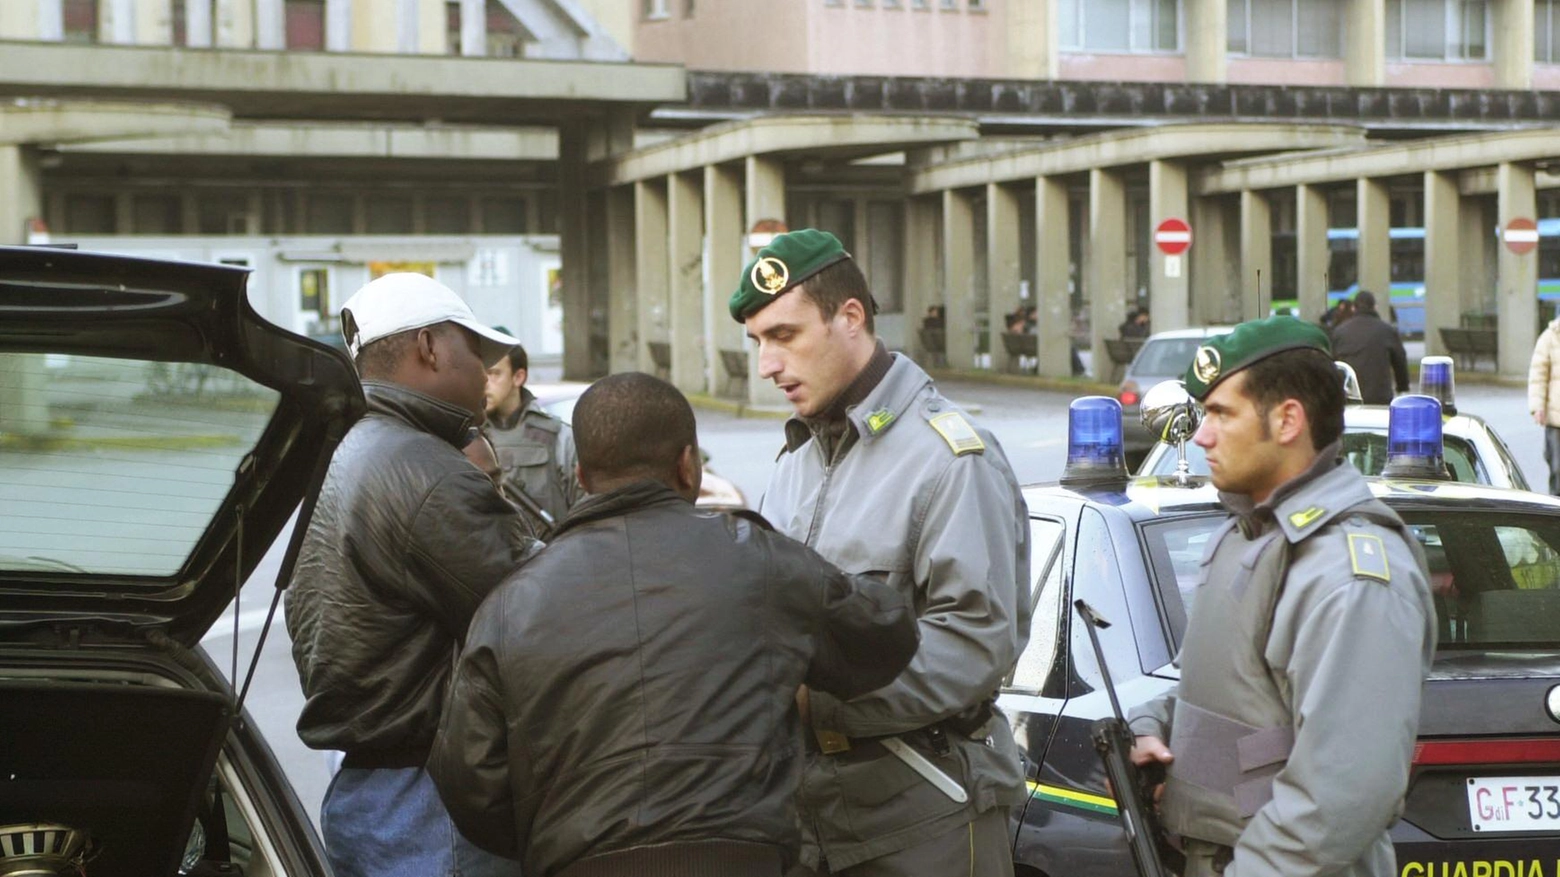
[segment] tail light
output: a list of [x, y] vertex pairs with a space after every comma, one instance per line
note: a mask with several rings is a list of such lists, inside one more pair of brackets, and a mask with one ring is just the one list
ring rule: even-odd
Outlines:
[[1140, 401], [1141, 395], [1135, 382], [1126, 382], [1119, 391], [1117, 399], [1124, 406], [1137, 405]]
[[1444, 740], [1422, 741], [1416, 744], [1413, 759], [1414, 766], [1508, 764], [1548, 762], [1560, 763], [1560, 738], [1494, 738], [1486, 739]]

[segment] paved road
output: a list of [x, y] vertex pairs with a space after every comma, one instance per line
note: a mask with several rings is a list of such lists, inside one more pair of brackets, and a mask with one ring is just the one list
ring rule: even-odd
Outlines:
[[[989, 427], [1003, 445], [1021, 482], [1055, 480], [1065, 460], [1066, 410], [1071, 398], [1065, 394], [978, 384], [951, 383], [942, 389], [958, 403], [980, 407], [979, 420]], [[272, 744], [304, 802], [316, 813], [328, 779], [323, 756], [300, 745], [293, 727], [302, 702], [286, 633], [277, 619], [261, 656], [247, 707]], [[713, 467], [738, 485], [754, 503], [764, 489], [781, 443], [780, 420], [740, 419], [728, 414], [699, 412], [700, 441], [711, 454]], [[1531, 484], [1544, 485], [1547, 471], [1542, 459], [1542, 432], [1526, 416], [1523, 390], [1463, 384], [1462, 410], [1485, 417], [1505, 439]], [[239, 618], [240, 667], [247, 667], [267, 607], [280, 558], [280, 546], [276, 546], [242, 594]], [[223, 667], [228, 665], [234, 640], [231, 612], [208, 635], [204, 644]]]

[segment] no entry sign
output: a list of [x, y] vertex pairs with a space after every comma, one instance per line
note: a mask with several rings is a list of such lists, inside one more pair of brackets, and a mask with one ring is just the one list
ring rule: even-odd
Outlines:
[[1184, 220], [1172, 217], [1164, 220], [1156, 227], [1154, 234], [1154, 243], [1166, 255], [1177, 256], [1186, 252], [1192, 244], [1192, 232], [1188, 223]]
[[1517, 218], [1510, 221], [1505, 228], [1503, 235], [1503, 239], [1507, 247], [1514, 253], [1520, 255], [1530, 252], [1536, 248], [1539, 242], [1539, 234], [1536, 222], [1528, 218]]

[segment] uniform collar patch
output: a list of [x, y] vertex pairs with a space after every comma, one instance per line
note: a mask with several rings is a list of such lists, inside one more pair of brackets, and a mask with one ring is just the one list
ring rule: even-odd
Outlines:
[[871, 435], [876, 436], [888, 427], [896, 418], [896, 414], [884, 406], [873, 411], [866, 416], [866, 424]]
[[1289, 515], [1289, 521], [1295, 529], [1304, 529], [1324, 516], [1328, 511], [1324, 508], [1314, 505]]

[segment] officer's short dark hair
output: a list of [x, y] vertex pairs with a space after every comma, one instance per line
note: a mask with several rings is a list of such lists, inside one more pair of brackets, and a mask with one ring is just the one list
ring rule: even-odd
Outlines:
[[1345, 398], [1339, 371], [1330, 356], [1321, 350], [1310, 348], [1285, 351], [1258, 361], [1244, 370], [1245, 377], [1243, 394], [1254, 402], [1265, 428], [1267, 412], [1287, 399], [1297, 399], [1305, 411], [1310, 426], [1313, 448], [1319, 451], [1338, 440], [1343, 431]]
[[522, 345], [517, 344], [509, 350], [507, 357], [511, 366], [512, 371], [516, 372], [528, 369], [528, 356]]
[[573, 429], [578, 463], [589, 479], [641, 477], [659, 479], [675, 474], [682, 448], [697, 446], [696, 425], [693, 410], [682, 393], [669, 383], [648, 374], [633, 372], [609, 376], [594, 383], [578, 400], [573, 411]]
[[866, 279], [854, 259], [845, 258], [821, 270], [801, 283], [801, 292], [816, 305], [825, 321], [831, 319], [846, 301], [854, 299], [860, 302], [866, 315], [864, 326], [869, 333], [875, 333], [874, 311], [875, 307]]

